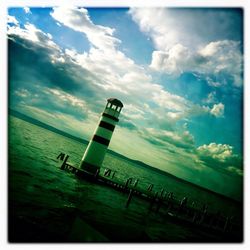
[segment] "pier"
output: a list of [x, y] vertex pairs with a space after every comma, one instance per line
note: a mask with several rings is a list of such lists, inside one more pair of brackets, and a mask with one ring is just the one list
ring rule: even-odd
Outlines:
[[68, 161], [69, 157], [66, 153], [60, 153], [56, 158], [61, 162], [60, 169], [74, 174], [77, 178], [85, 180], [97, 185], [104, 185], [114, 190], [128, 195], [126, 200], [124, 200], [124, 206], [127, 210], [134, 199], [142, 199], [148, 202], [148, 214], [153, 213], [162, 217], [163, 221], [166, 220], [176, 223], [199, 228], [205, 231], [216, 234], [221, 234], [221, 236], [227, 238], [231, 236], [234, 237], [241, 234], [241, 227], [238, 223], [234, 221], [233, 217], [226, 216], [219, 212], [215, 213], [209, 212], [208, 208], [205, 204], [200, 208], [195, 207], [194, 203], [190, 204], [188, 202], [188, 198], [184, 197], [180, 200], [174, 197], [173, 193], [163, 189], [155, 191], [153, 183], [149, 184], [146, 189], [142, 189], [138, 183], [142, 182], [136, 177], [132, 177], [125, 179], [121, 179], [115, 178], [119, 173], [108, 168], [101, 169], [97, 169], [95, 174], [90, 174], [81, 169]]

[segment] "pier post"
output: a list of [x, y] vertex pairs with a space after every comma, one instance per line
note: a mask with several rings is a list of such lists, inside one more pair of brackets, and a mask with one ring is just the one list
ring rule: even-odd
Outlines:
[[113, 173], [111, 177], [111, 179], [113, 179], [116, 173], [116, 171], [113, 171]]
[[65, 155], [67, 156], [65, 157], [63, 162], [60, 168], [60, 169], [64, 170], [67, 164], [67, 161], [69, 157], [69, 155]]
[[128, 178], [125, 184], [125, 189], [127, 189], [129, 185], [130, 183], [131, 185], [132, 179], [133, 178]]
[[177, 210], [177, 215], [181, 214], [185, 214], [186, 213], [187, 203], [187, 197], [185, 197], [180, 201], [179, 206]]
[[64, 160], [65, 154], [61, 152], [57, 157], [57, 159], [61, 160], [62, 162], [63, 158]]
[[151, 200], [149, 208], [149, 211], [153, 209], [154, 204], [157, 200], [158, 192], [156, 192], [154, 196]]
[[[166, 195], [165, 189], [164, 191], [163, 187], [160, 192], [160, 197], [164, 199]], [[164, 193], [165, 191], [165, 195], [163, 195]]]
[[206, 217], [207, 213], [207, 207], [208, 209], [207, 205], [203, 205], [202, 211], [201, 214], [201, 218], [199, 222], [199, 224], [202, 224], [204, 221]]
[[167, 209], [168, 211], [172, 210], [174, 203], [173, 205], [174, 201], [174, 196], [173, 192], [169, 192], [168, 194], [167, 201]]
[[105, 168], [104, 172], [104, 176], [107, 177], [109, 177], [111, 173], [111, 169]]
[[158, 213], [163, 203], [163, 201], [161, 197], [160, 199], [161, 196], [157, 199], [158, 203], [155, 211]]
[[229, 218], [227, 215], [223, 229], [223, 232], [227, 232], [226, 231], [228, 227]]
[[133, 191], [131, 188], [130, 190], [127, 201], [125, 206], [127, 209], [131, 201], [133, 193]]
[[97, 169], [95, 173], [94, 178], [97, 179], [99, 175], [100, 171], [100, 169]]
[[195, 223], [197, 216], [197, 211], [194, 211], [193, 218], [192, 217], [192, 222]]
[[139, 181], [137, 178], [134, 183], [134, 189], [136, 187]]
[[148, 188], [147, 189], [150, 193], [152, 190], [154, 185], [153, 184], [149, 184]]

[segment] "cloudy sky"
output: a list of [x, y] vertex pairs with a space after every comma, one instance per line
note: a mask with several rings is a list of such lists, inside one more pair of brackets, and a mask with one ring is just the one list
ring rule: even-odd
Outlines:
[[243, 14], [241, 9], [210, 9], [198, 8], [194, 9], [140, 8], [67, 8], [63, 7], [53, 8], [29, 8], [9, 8], [7, 31], [8, 35], [9, 85], [9, 107], [19, 111], [72, 134], [90, 140], [108, 97], [116, 97], [125, 104], [110, 145], [111, 149], [128, 157], [139, 160], [192, 182], [236, 198], [241, 197], [242, 169], [242, 134], [243, 56], [243, 37], [242, 28]]

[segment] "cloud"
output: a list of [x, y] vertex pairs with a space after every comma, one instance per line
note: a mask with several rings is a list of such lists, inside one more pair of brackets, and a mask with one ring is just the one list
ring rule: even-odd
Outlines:
[[26, 7], [23, 8], [24, 12], [27, 14], [31, 14], [30, 8], [26, 6]]
[[199, 146], [198, 151], [204, 155], [209, 156], [213, 158], [219, 160], [217, 161], [225, 162], [228, 158], [232, 157], [232, 146], [225, 144], [221, 144], [211, 143], [208, 145]]
[[[240, 14], [236, 12], [221, 10], [216, 11], [208, 9], [206, 10], [185, 10], [149, 8], [132, 8], [129, 12], [134, 20], [139, 26], [141, 30], [151, 37], [156, 49], [152, 54], [151, 68], [157, 71], [177, 77], [184, 72], [195, 72], [200, 74], [204, 79], [212, 75], [216, 78], [215, 81], [210, 81], [210, 84], [221, 86], [223, 82], [232, 82], [234, 86], [238, 87], [242, 86], [243, 78], [242, 74], [243, 70], [243, 64], [242, 45], [239, 40], [242, 40], [241, 33], [236, 33], [240, 30], [242, 24]], [[228, 34], [228, 30], [234, 30], [233, 35]], [[205, 34], [204, 27], [210, 27]], [[233, 24], [233, 20], [238, 23], [238, 27]], [[238, 42], [235, 37], [237, 34]], [[224, 21], [222, 25], [221, 19]]]
[[15, 95], [20, 96], [18, 97], [26, 98], [31, 96], [31, 93], [26, 89], [22, 88], [20, 89], [19, 89], [15, 91], [14, 90]]
[[[242, 81], [243, 63], [242, 54], [240, 48], [240, 42], [225, 40], [223, 41], [211, 42], [204, 47], [197, 51], [193, 52], [186, 47], [178, 43], [168, 50], [162, 51], [154, 51], [152, 55], [152, 61], [150, 67], [153, 69], [170, 75], [177, 76], [181, 75], [184, 72], [193, 72], [198, 73], [208, 79], [208, 84], [212, 86], [221, 86], [225, 80], [229, 78], [233, 83], [234, 85], [238, 87], [242, 85]], [[218, 81], [214, 81], [209, 77], [206, 76], [213, 75]]]
[[87, 105], [84, 105], [84, 102], [80, 100], [77, 100], [77, 98], [59, 90], [45, 87], [44, 88], [36, 86], [38, 87], [33, 87], [32, 91], [23, 88], [15, 90], [11, 97], [16, 100], [11, 103], [12, 108], [17, 109], [20, 107], [20, 103], [23, 106], [32, 106], [41, 109], [48, 111], [46, 112], [62, 113], [71, 115], [75, 117], [76, 119], [81, 120], [86, 119], [89, 113], [87, 109]]
[[217, 102], [216, 93], [216, 91], [213, 91], [209, 93], [206, 99], [203, 100], [204, 104], [205, 103], [211, 104]]
[[15, 17], [13, 16], [8, 15], [7, 18], [7, 23], [11, 24], [18, 25], [19, 23]]
[[119, 126], [125, 128], [127, 128], [129, 130], [135, 130], [139, 129], [137, 127], [131, 119], [127, 119], [124, 115], [122, 115], [120, 120], [119, 122]]
[[131, 8], [129, 12], [133, 19], [139, 26], [142, 32], [146, 33], [153, 41], [156, 47], [160, 50], [164, 51], [174, 46], [178, 41], [181, 42], [187, 38], [185, 29], [180, 18], [176, 19], [172, 13], [172, 12], [166, 9], [162, 8]]
[[243, 176], [243, 170], [240, 169], [233, 166], [229, 166], [227, 169], [228, 171], [233, 173], [234, 174], [241, 176]]
[[96, 25], [91, 21], [87, 10], [83, 8], [71, 8], [61, 7], [53, 8], [53, 12], [51, 14], [52, 17], [59, 22], [72, 29], [79, 32], [85, 33], [88, 39], [92, 45], [100, 49], [105, 50], [113, 50], [116, 46], [116, 45], [120, 43], [120, 40], [114, 37], [113, 34], [115, 30], [108, 27], [105, 27], [100, 25]]
[[[73, 29], [86, 35], [92, 46], [89, 53], [80, 54], [72, 50], [66, 50], [65, 53], [72, 58], [72, 60], [83, 68], [94, 73], [99, 80], [98, 87], [102, 88], [104, 92], [107, 92], [120, 98], [126, 100], [128, 104], [132, 103], [137, 112], [136, 116], [130, 112], [131, 116], [138, 117], [144, 112], [144, 107], [142, 104], [147, 100], [154, 102], [160, 109], [158, 116], [162, 113], [167, 111], [171, 112], [168, 115], [170, 120], [176, 121], [188, 115], [198, 115], [207, 113], [207, 107], [196, 105], [182, 97], [172, 94], [167, 91], [160, 85], [153, 82], [151, 75], [141, 66], [135, 64], [133, 60], [125, 56], [122, 52], [117, 49], [117, 44], [122, 42], [113, 36], [114, 30], [108, 27], [96, 25], [90, 20], [87, 10], [81, 8], [67, 9], [60, 7], [53, 9], [51, 16], [57, 21]], [[146, 110], [147, 114], [151, 113], [151, 110]]]
[[8, 27], [7, 33], [9, 38], [10, 38], [15, 41], [19, 39], [23, 39], [22, 44], [27, 45], [26, 43], [36, 43], [37, 46], [41, 46], [41, 47], [49, 49], [52, 53], [52, 50], [60, 51], [60, 48], [53, 42], [51, 34], [43, 32], [42, 30], [36, 28], [33, 24], [28, 23], [24, 25], [24, 29], [22, 28], [18, 25], [10, 27]]
[[169, 147], [167, 146], [171, 145], [177, 147], [186, 149], [189, 148], [193, 148], [194, 144], [194, 139], [192, 135], [187, 131], [180, 132], [174, 131], [163, 130], [151, 128], [146, 128], [140, 132], [144, 138], [153, 144]]
[[232, 9], [196, 8], [152, 8], [132, 8], [128, 11], [132, 18], [138, 25], [142, 32], [146, 33], [153, 41], [157, 50], [166, 51], [170, 49], [174, 46], [179, 43], [186, 47], [190, 48], [190, 50], [196, 50], [200, 46], [204, 46], [212, 41], [227, 40], [242, 40], [242, 9]]
[[29, 116], [31, 116], [41, 121], [45, 121], [46, 123], [59, 129], [66, 132], [79, 137], [85, 139], [89, 140], [92, 136], [94, 127], [93, 126], [93, 119], [96, 125], [97, 122], [99, 117], [93, 117], [85, 119], [84, 122], [81, 120], [76, 118], [74, 115], [62, 112], [56, 112], [49, 110], [47, 110], [42, 107], [38, 107], [33, 105], [21, 104], [18, 108], [19, 111]]
[[223, 117], [224, 115], [224, 104], [220, 103], [218, 104], [214, 104], [212, 109], [211, 109], [210, 113], [216, 117]]
[[199, 156], [201, 161], [203, 161], [205, 165], [212, 168], [218, 170], [216, 171], [221, 171], [238, 175], [242, 175], [242, 160], [240, 156], [236, 154], [233, 153], [233, 147], [227, 144], [221, 144], [211, 143], [207, 145], [206, 144], [199, 147], [197, 149], [198, 156]]
[[189, 63], [192, 61], [190, 52], [187, 48], [180, 44], [177, 44], [167, 51], [154, 51], [152, 55], [152, 61], [150, 67], [155, 70], [165, 72], [166, 74], [170, 74], [179, 75], [186, 71], [188, 67], [190, 67]]
[[55, 87], [54, 86], [70, 93], [82, 93], [87, 97], [92, 98], [95, 92], [96, 92], [94, 83], [97, 81], [95, 76], [89, 71], [85, 70], [79, 65], [73, 62], [71, 57], [66, 55], [58, 45], [53, 40], [53, 36], [38, 29], [33, 25], [27, 24], [22, 28], [18, 26], [8, 28], [9, 48], [9, 58], [15, 58], [15, 60], [10, 60], [9, 68], [12, 73], [10, 76], [10, 84], [15, 89], [23, 85], [28, 88], [32, 88], [35, 85]]
[[42, 88], [43, 95], [45, 95], [43, 99], [50, 102], [50, 108], [53, 104], [54, 110], [59, 111], [63, 113], [66, 113], [74, 115], [76, 119], [80, 120], [85, 119], [88, 115], [92, 114], [91, 109], [86, 101], [81, 98], [81, 99], [64, 91], [58, 89], [48, 88], [44, 88], [43, 90]]
[[216, 75], [223, 73], [231, 77], [234, 84], [236, 87], [242, 86], [243, 62], [243, 56], [241, 50], [241, 45], [239, 41], [227, 40], [212, 42], [208, 44], [198, 52], [200, 55], [207, 59], [207, 63], [201, 66], [204, 70], [205, 73], [210, 74], [214, 73]]

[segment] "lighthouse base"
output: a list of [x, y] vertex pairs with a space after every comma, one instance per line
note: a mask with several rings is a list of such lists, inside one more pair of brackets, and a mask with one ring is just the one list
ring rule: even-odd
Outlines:
[[86, 172], [90, 175], [96, 175], [96, 173], [100, 171], [100, 167], [94, 165], [83, 161], [82, 163], [81, 161], [80, 168], [80, 169], [84, 171], [85, 172]]

